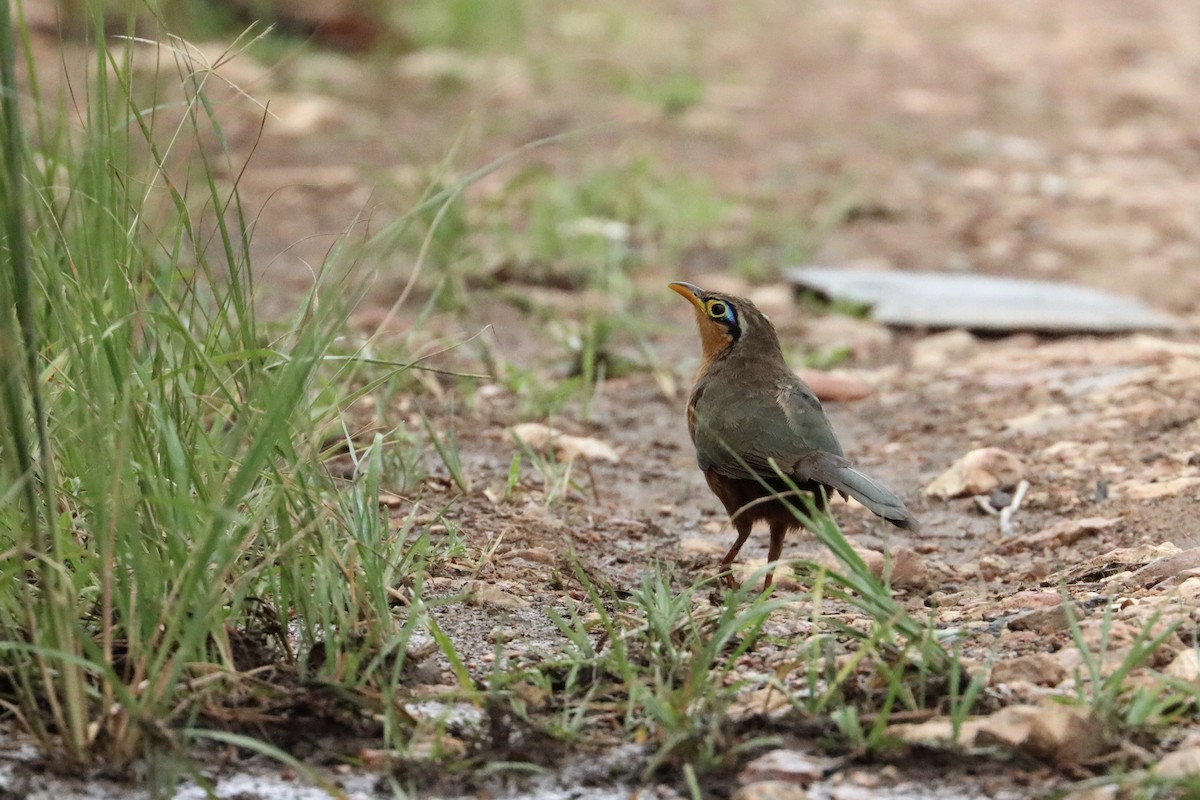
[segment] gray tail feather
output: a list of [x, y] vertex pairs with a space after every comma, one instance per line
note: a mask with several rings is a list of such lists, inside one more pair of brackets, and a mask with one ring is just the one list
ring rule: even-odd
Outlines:
[[853, 497], [874, 513], [901, 528], [915, 530], [918, 526], [916, 520], [897, 496], [882, 484], [867, 475], [852, 468], [841, 459], [833, 458], [808, 459], [805, 471], [814, 480]]

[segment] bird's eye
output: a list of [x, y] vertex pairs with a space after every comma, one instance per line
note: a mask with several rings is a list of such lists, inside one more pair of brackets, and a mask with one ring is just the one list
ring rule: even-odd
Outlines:
[[707, 307], [707, 311], [709, 316], [714, 319], [723, 319], [727, 316], [728, 310], [727, 304], [719, 300], [709, 300]]

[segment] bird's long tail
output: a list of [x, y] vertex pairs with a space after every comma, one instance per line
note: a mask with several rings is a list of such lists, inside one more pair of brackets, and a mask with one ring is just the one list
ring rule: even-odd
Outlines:
[[886, 487], [871, 477], [851, 467], [846, 459], [827, 453], [817, 453], [806, 459], [803, 468], [804, 474], [817, 482], [853, 497], [874, 513], [901, 528], [915, 530], [918, 526], [916, 520], [897, 496]]

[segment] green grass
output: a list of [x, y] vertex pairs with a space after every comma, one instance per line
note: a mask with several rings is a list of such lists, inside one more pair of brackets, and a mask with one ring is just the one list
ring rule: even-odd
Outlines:
[[401, 26], [419, 47], [453, 47], [471, 51], [515, 48], [523, 42], [527, 31], [529, 16], [531, 3], [526, 0], [419, 0], [403, 4], [395, 13]]
[[[257, 658], [280, 662], [301, 680], [318, 679], [391, 691], [413, 628], [428, 623], [418, 604], [399, 629], [393, 620], [394, 588], [418, 575], [427, 547], [410, 519], [392, 532], [378, 506], [383, 442], [376, 440], [362, 455], [362, 476], [348, 491], [338, 491], [321, 463], [325, 439], [338, 434], [339, 406], [323, 389], [341, 384], [355, 367], [332, 352], [345, 309], [309, 298], [290, 321], [267, 327], [255, 317], [245, 218], [235, 188], [213, 178], [225, 154], [199, 145], [205, 134], [221, 132], [204, 96], [204, 76], [184, 60], [157, 85], [175, 84], [180, 94], [147, 107], [131, 97], [129, 52], [100, 46], [76, 96], [86, 102], [81, 126], [68, 128], [65, 99], [39, 98], [37, 85], [18, 88], [13, 68], [15, 31], [0, 29], [3, 59], [5, 242], [0, 333], [6, 352], [0, 450], [4, 451], [0, 538], [4, 574], [0, 579], [0, 665], [11, 688], [5, 707], [41, 742], [79, 764], [101, 758], [117, 767], [186, 740], [189, 722], [205, 703], [219, 703]], [[200, 173], [181, 175], [171, 168], [175, 150], [199, 147]], [[58, 109], [25, 128], [19, 101], [40, 100]], [[403, 722], [391, 719], [387, 739], [403, 742]]]
[[648, 78], [629, 79], [626, 90], [631, 96], [657, 107], [666, 115], [677, 115], [700, 103], [704, 97], [705, 86], [701, 77], [692, 69], [680, 67], [668, 70]]

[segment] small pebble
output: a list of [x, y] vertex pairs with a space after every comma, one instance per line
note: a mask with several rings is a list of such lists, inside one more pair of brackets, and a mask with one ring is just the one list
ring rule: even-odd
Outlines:
[[991, 492], [989, 496], [989, 503], [993, 509], [999, 510], [1007, 507], [1012, 504], [1013, 495], [1009, 492], [998, 489]]

